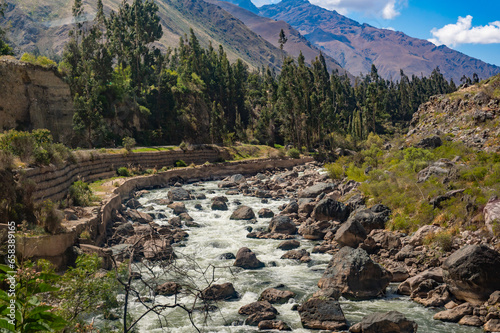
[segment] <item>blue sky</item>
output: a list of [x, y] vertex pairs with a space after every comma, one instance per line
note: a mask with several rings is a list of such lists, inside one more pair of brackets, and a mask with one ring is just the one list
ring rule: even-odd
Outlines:
[[[413, 37], [429, 40], [438, 45], [444, 44], [451, 48], [500, 67], [500, 0], [479, 0], [473, 1], [457, 0], [453, 1], [449, 0], [308, 0], [314, 4], [329, 9], [335, 9], [340, 13], [361, 23], [367, 23], [378, 28], [388, 28], [401, 31]], [[251, 0], [258, 6], [272, 2], [280, 2], [276, 0]]]

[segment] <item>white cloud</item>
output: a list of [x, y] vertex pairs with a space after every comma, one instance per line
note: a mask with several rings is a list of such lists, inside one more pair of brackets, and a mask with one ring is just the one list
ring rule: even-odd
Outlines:
[[310, 0], [311, 3], [327, 9], [334, 10], [344, 15], [350, 12], [357, 12], [362, 13], [367, 16], [378, 17], [385, 19], [392, 19], [400, 15], [400, 10], [407, 5], [407, 0]]
[[496, 21], [484, 26], [472, 27], [472, 21], [473, 17], [470, 14], [465, 17], [459, 17], [456, 24], [449, 24], [439, 29], [435, 28], [431, 30], [433, 37], [428, 40], [436, 45], [440, 45], [444, 44], [451, 47], [461, 44], [487, 44], [500, 43], [500, 21]]

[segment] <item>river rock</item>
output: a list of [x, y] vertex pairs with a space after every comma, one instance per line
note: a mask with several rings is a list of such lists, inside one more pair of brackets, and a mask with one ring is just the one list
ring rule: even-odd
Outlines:
[[345, 298], [358, 300], [374, 298], [384, 294], [386, 288], [392, 279], [391, 273], [381, 266], [373, 262], [366, 251], [359, 248], [355, 249], [346, 246], [340, 249], [332, 258], [328, 266], [318, 284], [321, 289], [337, 289]]
[[444, 281], [448, 284], [450, 291], [454, 294], [457, 299], [469, 302], [475, 305], [479, 305], [487, 301], [490, 295], [500, 287], [500, 253], [492, 249], [485, 245], [468, 245], [453, 253], [443, 264], [443, 273]]
[[269, 226], [269, 231], [272, 233], [277, 233], [281, 234], [292, 235], [296, 233], [297, 232], [297, 228], [293, 221], [287, 216], [276, 216], [271, 219]]
[[295, 201], [291, 201], [291, 202], [287, 204], [283, 210], [282, 209], [281, 214], [293, 214], [298, 212], [299, 207], [297, 202]]
[[207, 288], [201, 292], [201, 298], [204, 300], [225, 300], [239, 297], [232, 284], [233, 283], [225, 283], [223, 284], [214, 284]]
[[332, 220], [340, 222], [345, 222], [349, 216], [349, 212], [346, 206], [342, 203], [329, 198], [325, 198], [318, 202], [315, 207], [313, 211], [312, 216], [315, 220], [322, 221], [327, 221]]
[[394, 254], [402, 247], [401, 238], [393, 233], [386, 230], [376, 229], [371, 231], [361, 246], [364, 249], [369, 253], [375, 253], [382, 249], [388, 250]]
[[259, 261], [256, 257], [255, 253], [252, 252], [249, 248], [243, 247], [238, 250], [238, 251], [236, 255], [236, 259], [233, 265], [239, 267], [241, 267], [245, 269], [256, 269], [261, 268], [265, 266], [263, 262]]
[[379, 229], [385, 229], [385, 224], [391, 214], [391, 210], [387, 207], [383, 205], [378, 204], [373, 206], [368, 209], [359, 210], [349, 216], [349, 220], [354, 220], [360, 223], [365, 229], [366, 233], [370, 233], [372, 230]]
[[472, 315], [473, 313], [473, 308], [471, 304], [469, 303], [464, 303], [452, 309], [447, 310], [436, 313], [433, 318], [436, 320], [438, 320], [450, 322], [457, 322], [465, 316], [468, 315]]
[[301, 224], [297, 232], [306, 239], [313, 240], [322, 240], [329, 231], [333, 231], [334, 225], [331, 221], [317, 221], [310, 218], [305, 221], [306, 222]]
[[244, 183], [246, 182], [246, 178], [241, 174], [236, 174], [229, 177], [228, 181], [231, 182], [239, 184]]
[[279, 244], [277, 248], [283, 250], [291, 250], [300, 247], [300, 242], [297, 240], [285, 240]]
[[175, 255], [169, 241], [165, 239], [154, 238], [144, 242], [143, 249], [144, 258], [148, 260], [160, 260], [169, 261], [175, 259]]
[[483, 328], [485, 332], [500, 332], [500, 319], [490, 319], [485, 323]]
[[172, 201], [178, 201], [189, 200], [190, 198], [190, 194], [188, 191], [181, 187], [174, 187], [167, 193], [167, 197]]
[[245, 324], [251, 326], [256, 326], [261, 322], [265, 320], [271, 320], [276, 318], [276, 314], [273, 312], [258, 312], [252, 314], [245, 320]]
[[310, 261], [310, 253], [307, 251], [303, 249], [299, 250], [291, 250], [287, 252], [281, 256], [281, 259], [287, 259], [300, 260], [304, 262]]
[[154, 290], [157, 295], [170, 296], [174, 295], [179, 293], [181, 289], [181, 285], [175, 282], [166, 282], [159, 286]]
[[274, 217], [274, 212], [271, 210], [267, 208], [263, 208], [259, 210], [258, 215], [259, 218], [270, 218]]
[[230, 219], [235, 220], [250, 220], [255, 218], [255, 215], [253, 211], [250, 207], [243, 205], [241, 205], [234, 211], [230, 217]]
[[211, 198], [212, 203], [213, 202], [216, 201], [221, 201], [227, 203], [229, 201], [227, 197], [225, 196], [215, 196]]
[[315, 198], [319, 195], [323, 193], [328, 193], [333, 191], [334, 189], [334, 185], [330, 183], [318, 183], [316, 184], [306, 188], [299, 191], [298, 196], [300, 198]]
[[222, 181], [218, 183], [218, 187], [221, 188], [234, 188], [238, 186], [238, 184], [234, 182], [226, 181]]
[[168, 222], [171, 225], [175, 227], [181, 227], [182, 225], [181, 218], [177, 216], [172, 217]]
[[174, 214], [179, 215], [182, 213], [188, 212], [187, 211], [187, 210], [184, 203], [182, 202], [174, 202], [168, 205], [168, 207], [172, 209]]
[[258, 301], [242, 306], [237, 312], [241, 315], [249, 315], [260, 312], [272, 312], [278, 315], [278, 311], [267, 301]]
[[414, 246], [418, 246], [423, 244], [424, 241], [427, 236], [438, 232], [442, 230], [443, 230], [440, 226], [432, 225], [427, 225], [420, 227], [412, 236], [409, 243]]
[[224, 253], [219, 256], [218, 258], [221, 260], [229, 260], [236, 259], [235, 255], [233, 253], [227, 252], [229, 253]]
[[289, 325], [284, 322], [280, 320], [279, 321], [273, 320], [264, 320], [259, 322], [258, 327], [259, 330], [274, 330], [285, 331], [289, 331], [293, 330], [289, 327]]
[[228, 207], [226, 203], [227, 202], [216, 200], [212, 202], [211, 209], [214, 210], [219, 210], [223, 211], [228, 210]]
[[462, 317], [458, 323], [460, 325], [471, 326], [475, 327], [479, 327], [483, 325], [485, 323], [484, 322], [480, 317], [472, 315], [467, 315], [463, 317]]
[[332, 298], [322, 297], [313, 297], [297, 308], [300, 316], [303, 327], [307, 329], [318, 329], [334, 331], [347, 330], [348, 325], [342, 310], [338, 301]]
[[295, 297], [295, 293], [292, 292], [287, 290], [281, 290], [274, 288], [269, 288], [264, 290], [261, 294], [259, 298], [259, 301], [267, 301], [272, 304], [282, 304], [286, 303], [290, 299], [294, 297]]
[[153, 222], [153, 218], [150, 214], [138, 211], [134, 209], [129, 209], [127, 212], [128, 217], [133, 221], [136, 222], [145, 224], [148, 223]]
[[431, 279], [439, 283], [443, 283], [443, 270], [439, 267], [435, 268], [431, 268], [420, 273], [414, 276], [409, 278], [403, 282], [398, 286], [398, 293], [404, 295], [411, 295], [418, 287], [423, 281]]
[[339, 227], [335, 235], [335, 241], [339, 243], [342, 246], [347, 246], [355, 248], [367, 238], [367, 234], [364, 228], [359, 221], [354, 219], [350, 219]]
[[142, 204], [135, 198], [131, 198], [133, 199], [128, 200], [126, 204], [125, 205], [130, 208], [132, 209], [136, 209], [142, 207]]
[[402, 314], [396, 311], [392, 311], [385, 313], [373, 313], [363, 318], [361, 322], [351, 327], [350, 332], [355, 333], [413, 333], [417, 332], [418, 325], [416, 322], [409, 320]]

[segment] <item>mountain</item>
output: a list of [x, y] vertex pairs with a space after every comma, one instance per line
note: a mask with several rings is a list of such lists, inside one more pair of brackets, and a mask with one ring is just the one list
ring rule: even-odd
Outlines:
[[376, 28], [366, 24], [361, 24], [334, 11], [330, 11], [310, 3], [306, 0], [284, 0], [279, 3], [264, 6], [260, 8], [259, 15], [287, 22], [316, 46], [339, 62], [342, 67], [355, 75], [369, 73], [373, 62], [376, 66], [380, 75], [387, 79], [397, 79], [402, 68], [407, 75], [428, 76], [438, 65], [442, 74], [448, 79], [453, 78], [457, 83], [463, 75], [471, 77], [476, 72], [480, 78], [487, 78], [500, 72], [500, 67], [489, 64], [444, 46], [437, 46], [425, 40], [410, 37], [402, 32]]
[[[288, 39], [284, 46], [284, 50], [297, 59], [301, 51], [303, 53], [306, 63], [310, 64], [322, 52], [289, 24], [283, 21], [276, 21], [272, 19], [260, 16], [253, 13], [230, 2], [214, 0], [204, 0], [217, 5], [222, 8], [241, 21], [250, 29], [263, 38], [277, 47], [280, 46], [278, 42], [280, 30], [283, 29]], [[346, 72], [337, 61], [324, 53], [326, 64], [330, 72], [333, 70], [337, 70], [342, 74]]]
[[[177, 47], [179, 43], [179, 38], [188, 33], [192, 27], [202, 46], [207, 47], [211, 41], [215, 48], [222, 44], [231, 62], [240, 57], [253, 68], [270, 67], [279, 69], [282, 57], [281, 50], [253, 32], [240, 21], [218, 6], [199, 0], [158, 0], [159, 14], [163, 28], [163, 36], [156, 46], [165, 51], [169, 48]], [[3, 25], [8, 32], [8, 37], [14, 44], [17, 53], [30, 52], [39, 52], [45, 55], [61, 55], [65, 44], [68, 39], [68, 33], [71, 28], [72, 17], [71, 10], [74, 0], [6, 0], [7, 6]], [[88, 19], [92, 20], [96, 11], [96, 0], [84, 0], [85, 10]], [[105, 12], [108, 13], [112, 10], [117, 11], [122, 0], [103, 0]]]
[[259, 9], [254, 5], [252, 1], [248, 0], [229, 0], [228, 2], [233, 4], [239, 7], [247, 10], [255, 14], [259, 13]]

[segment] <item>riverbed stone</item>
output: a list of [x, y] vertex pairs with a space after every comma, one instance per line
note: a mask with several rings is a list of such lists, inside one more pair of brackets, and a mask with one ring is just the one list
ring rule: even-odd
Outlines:
[[300, 242], [297, 240], [285, 240], [279, 244], [277, 248], [282, 250], [286, 250], [286, 251], [295, 249], [299, 247], [300, 247]]
[[483, 328], [485, 332], [500, 332], [500, 319], [490, 319], [485, 323]]
[[383, 313], [373, 313], [363, 318], [361, 322], [353, 326], [349, 331], [353, 333], [416, 333], [419, 325], [415, 322], [407, 319], [401, 312], [394, 311]]
[[142, 223], [144, 224], [148, 223], [153, 222], [153, 218], [150, 214], [138, 211], [134, 209], [129, 209], [127, 212], [128, 217], [134, 222]]
[[443, 277], [450, 290], [457, 299], [469, 302], [475, 305], [480, 305], [486, 301], [493, 292], [500, 288], [500, 253], [485, 245], [469, 245], [460, 249], [447, 258], [443, 265]]
[[214, 284], [207, 288], [201, 292], [201, 298], [204, 300], [226, 300], [235, 298], [239, 297], [232, 283], [224, 283], [222, 284]]
[[391, 210], [387, 207], [381, 204], [377, 204], [367, 209], [359, 210], [354, 213], [350, 216], [348, 221], [353, 220], [359, 222], [364, 228], [367, 234], [373, 230], [380, 229], [384, 229], [386, 221], [388, 220], [391, 213]]
[[463, 317], [462, 317], [458, 323], [461, 325], [477, 327], [483, 326], [484, 322], [480, 317], [472, 315], [467, 315]]
[[218, 258], [221, 260], [229, 260], [236, 259], [235, 255], [233, 253], [229, 252], [221, 254]]
[[435, 281], [438, 283], [443, 283], [443, 270], [439, 267], [434, 267], [436, 268], [431, 268], [419, 273], [416, 275], [407, 279], [401, 283], [398, 287], [398, 293], [404, 295], [410, 296], [418, 287], [423, 281], [430, 279]]
[[293, 330], [289, 327], [289, 325], [284, 322], [280, 320], [264, 320], [259, 322], [258, 327], [259, 330], [272, 330], [285, 331], [289, 331]]
[[167, 193], [167, 197], [172, 201], [180, 201], [189, 200], [190, 198], [190, 194], [188, 191], [181, 187], [174, 187]]
[[261, 218], [271, 218], [275, 215], [273, 211], [267, 208], [263, 208], [258, 211], [258, 217]]
[[323, 193], [328, 193], [333, 191], [335, 186], [331, 183], [317, 183], [317, 184], [310, 186], [299, 191], [298, 196], [300, 198], [315, 198], [319, 195]]
[[457, 322], [467, 315], [472, 315], [473, 313], [473, 308], [471, 304], [469, 303], [464, 303], [452, 309], [442, 311], [435, 314], [433, 318], [436, 320], [438, 320], [450, 322]]
[[350, 218], [347, 222], [343, 223], [337, 231], [335, 235], [335, 241], [342, 246], [347, 246], [355, 248], [367, 238], [367, 234], [363, 226], [358, 221]]
[[297, 228], [293, 221], [292, 221], [290, 217], [286, 216], [276, 216], [271, 219], [269, 226], [269, 231], [272, 233], [277, 233], [281, 234], [292, 235], [296, 233], [297, 232]]
[[143, 254], [145, 259], [150, 260], [162, 260], [169, 261], [175, 259], [175, 254], [169, 241], [166, 239], [153, 238], [144, 242], [143, 249]]
[[272, 312], [258, 312], [252, 314], [245, 320], [245, 324], [251, 326], [256, 326], [261, 322], [265, 320], [271, 320], [276, 318], [276, 313]]
[[298, 212], [299, 207], [297, 202], [295, 201], [291, 201], [291, 202], [287, 204], [283, 210], [282, 209], [281, 214], [293, 214]]
[[341, 222], [345, 222], [349, 216], [349, 212], [347, 206], [344, 204], [335, 200], [328, 198], [326, 198], [319, 201], [316, 205], [313, 211], [312, 216], [315, 220], [322, 221], [327, 221], [331, 220]]
[[246, 247], [241, 247], [238, 251], [236, 255], [236, 259], [233, 265], [239, 267], [246, 269], [256, 269], [264, 267], [265, 265], [264, 263], [258, 260], [254, 252], [253, 253], [250, 249]]
[[242, 306], [237, 312], [241, 315], [249, 315], [260, 312], [272, 312], [276, 314], [278, 314], [278, 312], [276, 308], [271, 305], [272, 304], [267, 301], [258, 301]]
[[131, 198], [133, 199], [128, 200], [126, 204], [125, 205], [130, 208], [132, 209], [136, 209], [142, 207], [142, 204], [135, 198]]
[[188, 212], [187, 211], [187, 210], [184, 203], [176, 201], [168, 205], [169, 206], [167, 207], [172, 209], [174, 214], [179, 215], [182, 213]]
[[231, 220], [250, 220], [255, 218], [255, 214], [251, 208], [247, 206], [243, 205], [241, 205], [234, 211], [230, 217]]
[[223, 211], [228, 210], [228, 207], [226, 203], [227, 202], [216, 200], [212, 202], [211, 209], [214, 210], [219, 210]]
[[182, 288], [180, 284], [173, 282], [169, 281], [171, 282], [166, 282], [158, 286], [155, 290], [156, 295], [171, 296], [179, 293]]
[[330, 221], [317, 221], [311, 218], [310, 218], [300, 225], [298, 229], [298, 233], [306, 239], [313, 240], [322, 240], [328, 232], [333, 230], [336, 226]]
[[392, 279], [391, 273], [381, 266], [372, 261], [367, 252], [360, 248], [356, 249], [347, 246], [340, 249], [332, 258], [328, 266], [318, 284], [321, 289], [327, 289], [331, 288], [339, 290], [341, 295], [349, 299], [359, 300], [375, 298], [385, 294], [385, 290]]
[[297, 308], [300, 316], [303, 327], [307, 329], [338, 331], [347, 329], [348, 325], [343, 312], [338, 301], [332, 298], [324, 297], [313, 297]]
[[308, 259], [303, 257], [308, 257], [310, 261], [310, 253], [304, 249], [299, 249], [301, 250], [291, 250], [287, 252], [281, 256], [281, 259], [289, 259], [305, 261]]
[[272, 304], [282, 304], [287, 303], [289, 299], [295, 297], [295, 293], [291, 291], [285, 290], [281, 290], [274, 288], [269, 288], [264, 290], [261, 294], [259, 298], [259, 301], [267, 301]]

